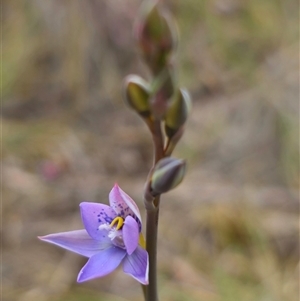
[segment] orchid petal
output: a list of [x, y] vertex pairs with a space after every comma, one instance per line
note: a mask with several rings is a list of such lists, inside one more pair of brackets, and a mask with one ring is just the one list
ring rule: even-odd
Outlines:
[[138, 245], [139, 239], [139, 228], [138, 224], [134, 218], [130, 216], [127, 216], [125, 220], [124, 225], [122, 230], [123, 240], [128, 254], [131, 255], [136, 249]]
[[127, 256], [124, 260], [123, 265], [123, 270], [125, 273], [130, 275], [135, 279], [141, 283], [145, 285], [148, 284], [149, 261], [147, 251], [142, 248], [139, 245], [136, 250], [132, 254]]
[[139, 225], [141, 230], [141, 218], [139, 210], [136, 204], [131, 197], [124, 192], [116, 183], [109, 194], [109, 199], [110, 205], [118, 215], [124, 218], [124, 219], [129, 215], [133, 216], [133, 218], [135, 218]]
[[111, 246], [111, 242], [110, 242], [109, 238], [106, 238], [101, 241], [96, 241], [90, 237], [86, 230], [73, 230], [75, 231], [64, 232], [46, 235], [47, 236], [38, 237], [40, 240], [45, 241], [63, 248], [86, 257], [90, 257]]
[[90, 236], [96, 240], [100, 240], [104, 238], [107, 234], [107, 230], [103, 230], [99, 229], [99, 225], [110, 224], [113, 219], [117, 216], [115, 212], [112, 208], [107, 205], [103, 204], [88, 202], [82, 202], [80, 205], [81, 215], [84, 226]]
[[91, 257], [86, 264], [79, 273], [77, 280], [78, 282], [82, 282], [96, 278], [104, 276], [110, 273], [117, 268], [125, 256], [126, 255], [126, 251], [120, 248], [116, 247], [111, 247], [106, 249]]

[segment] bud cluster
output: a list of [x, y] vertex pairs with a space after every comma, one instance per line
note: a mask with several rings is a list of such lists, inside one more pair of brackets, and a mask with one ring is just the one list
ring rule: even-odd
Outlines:
[[187, 90], [177, 87], [177, 83], [175, 69], [173, 63], [173, 58], [177, 45], [178, 38], [176, 26], [167, 12], [161, 6], [158, 0], [149, 0], [143, 2], [139, 16], [135, 28], [135, 36], [141, 55], [152, 74], [152, 78], [149, 82], [137, 75], [130, 75], [125, 78], [123, 89], [124, 98], [129, 107], [141, 116], [148, 126], [153, 136], [156, 136], [157, 126], [158, 121], [160, 125], [160, 131], [163, 131], [162, 137], [164, 146], [162, 160], [156, 161], [156, 165], [152, 172], [152, 176], [150, 180], [152, 194], [157, 195], [168, 191], [178, 185], [183, 178], [186, 163], [181, 160], [169, 158], [163, 158], [170, 156], [176, 145], [182, 135], [184, 130], [184, 126], [191, 108], [191, 100]]

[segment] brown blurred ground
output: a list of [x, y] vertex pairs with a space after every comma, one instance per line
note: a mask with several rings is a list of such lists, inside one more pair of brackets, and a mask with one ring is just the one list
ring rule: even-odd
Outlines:
[[[296, 300], [299, 290], [299, 80], [298, 1], [249, 0], [165, 1], [177, 20], [181, 38], [177, 57], [180, 83], [191, 91], [193, 98], [193, 109], [185, 135], [174, 155], [189, 160], [188, 175], [181, 186], [163, 198], [160, 220], [159, 247], [159, 281], [161, 301], [237, 301], [267, 301]], [[38, 241], [36, 235], [82, 228], [77, 205], [83, 200], [106, 202], [108, 193], [115, 181], [136, 200], [143, 212], [141, 196], [145, 179], [152, 160], [152, 148], [150, 138], [142, 121], [124, 106], [121, 95], [121, 81], [128, 73], [136, 73], [148, 78], [148, 73], [138, 56], [132, 36], [132, 27], [140, 0], [87, 1], [31, 0], [4, 0], [2, 6], [3, 33], [2, 130], [3, 145], [2, 158], [2, 203], [3, 227], [1, 231], [3, 260], [2, 271], [3, 301], [84, 300], [141, 300], [141, 291], [138, 284], [118, 271], [107, 277], [84, 284], [76, 285], [76, 276], [86, 259]]]

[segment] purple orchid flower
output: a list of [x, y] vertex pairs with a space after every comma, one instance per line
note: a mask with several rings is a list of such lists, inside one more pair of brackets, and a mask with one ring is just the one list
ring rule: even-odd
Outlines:
[[147, 251], [139, 244], [139, 240], [142, 236], [141, 231], [142, 225], [139, 210], [134, 201], [116, 184], [115, 185], [109, 195], [110, 206], [103, 204], [87, 202], [80, 203], [81, 215], [85, 229], [66, 232], [57, 233], [39, 237], [42, 240], [56, 245], [89, 258], [89, 259], [78, 275], [77, 281], [82, 282], [107, 275], [116, 269], [122, 263], [124, 272], [143, 284], [148, 284], [148, 266], [149, 264]]

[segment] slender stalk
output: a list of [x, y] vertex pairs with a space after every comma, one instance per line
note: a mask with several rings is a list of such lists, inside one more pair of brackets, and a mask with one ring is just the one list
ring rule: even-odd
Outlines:
[[141, 286], [142, 288], [144, 299], [145, 301], [146, 299], [147, 294], [146, 296], [146, 294], [147, 286], [142, 284]]
[[161, 128], [161, 124], [160, 120], [154, 120], [151, 129], [153, 142], [154, 144], [154, 157], [153, 168], [157, 162], [164, 157], [164, 141]]
[[[146, 288], [146, 301], [158, 301], [157, 284], [157, 245], [158, 225], [159, 211], [160, 195], [153, 198], [153, 205], [151, 206], [146, 205], [147, 214], [146, 229], [146, 249], [148, 253], [149, 257], [149, 284]], [[159, 120], [154, 120], [151, 129], [153, 139], [154, 149], [154, 158], [153, 167], [150, 172], [148, 180], [150, 180], [152, 171], [155, 165], [158, 161], [164, 157], [164, 142], [162, 133], [161, 128], [161, 124]], [[145, 202], [149, 202], [149, 200], [145, 199]]]
[[[158, 225], [159, 209], [157, 206], [155, 210], [147, 210], [146, 234], [146, 248], [148, 252], [149, 256], [149, 284], [146, 290], [146, 301], [158, 301], [157, 284], [157, 241]], [[159, 199], [159, 196], [155, 198]]]

